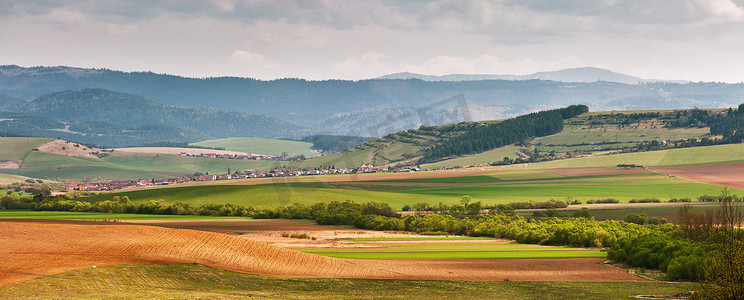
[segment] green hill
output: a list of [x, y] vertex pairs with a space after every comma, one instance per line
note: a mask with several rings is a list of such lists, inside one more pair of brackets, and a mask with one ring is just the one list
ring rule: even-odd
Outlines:
[[[267, 170], [284, 167], [298, 169], [329, 168], [355, 168], [366, 162], [381, 167], [419, 166], [433, 169], [474, 166], [534, 163], [534, 168], [554, 168], [598, 166], [613, 167], [619, 164], [632, 164], [648, 166], [722, 162], [744, 160], [742, 144], [714, 145], [722, 142], [731, 143], [742, 137], [744, 130], [736, 129], [737, 120], [744, 117], [739, 109], [730, 111], [714, 110], [595, 112], [586, 113], [563, 120], [563, 130], [556, 134], [535, 138], [527, 136], [510, 145], [468, 155], [451, 155], [422, 165], [418, 161], [433, 149], [439, 148], [453, 140], [479, 142], [478, 136], [470, 134], [475, 130], [510, 123], [506, 121], [464, 122], [442, 126], [427, 126], [387, 135], [329, 155], [317, 156], [312, 152], [310, 143], [294, 141], [247, 138], [234, 138], [204, 141], [193, 145], [225, 148], [229, 150], [275, 155], [285, 152], [291, 155], [316, 156], [302, 161], [269, 161], [212, 159], [166, 155], [137, 155], [129, 157], [108, 156], [102, 159], [84, 159], [30, 151], [44, 139], [16, 138], [0, 147], [0, 160], [24, 160], [20, 169], [2, 171], [6, 173], [41, 178], [66, 178], [79, 179], [83, 177], [110, 179], [179, 177], [197, 172], [223, 173], [229, 168], [234, 170], [247, 169]], [[711, 135], [711, 128], [715, 128], [717, 136]], [[672, 147], [690, 147], [677, 149]]]
[[306, 157], [314, 157], [319, 155], [311, 149], [314, 144], [307, 142], [284, 140], [267, 139], [259, 138], [237, 137], [235, 138], [215, 139], [192, 143], [189, 145], [216, 148], [214, 147], [223, 148], [229, 151], [235, 151], [276, 156], [279, 156], [285, 152], [290, 156], [304, 155]]

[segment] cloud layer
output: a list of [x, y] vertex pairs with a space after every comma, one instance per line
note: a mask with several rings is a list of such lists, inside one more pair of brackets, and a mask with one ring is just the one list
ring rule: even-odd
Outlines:
[[194, 1], [12, 1], [0, 1], [0, 64], [41, 65], [65, 65], [151, 71], [199, 77], [231, 75], [269, 79], [286, 77], [362, 79], [403, 71], [441, 75], [451, 73], [505, 73], [520, 74], [582, 66], [600, 66], [641, 77], [736, 82], [744, 81], [744, 55], [744, 0], [661, 0], [655, 1], [623, 0], [419, 1], [254, 1], [230, 0]]

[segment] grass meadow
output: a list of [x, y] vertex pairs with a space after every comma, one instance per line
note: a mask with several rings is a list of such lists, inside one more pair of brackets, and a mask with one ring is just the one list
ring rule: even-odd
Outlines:
[[693, 284], [685, 283], [651, 282], [617, 282], [613, 283], [488, 281], [399, 280], [342, 279], [276, 277], [246, 274], [217, 269], [195, 264], [178, 264], [174, 265], [121, 265], [82, 269], [53, 276], [43, 277], [0, 289], [4, 299], [20, 299], [99, 298], [102, 292], [110, 299], [153, 298], [210, 298], [246, 298], [250, 297], [294, 299], [374, 299], [411, 298], [422, 299], [445, 298], [552, 299], [626, 299], [634, 295], [669, 295], [681, 293], [690, 289]]

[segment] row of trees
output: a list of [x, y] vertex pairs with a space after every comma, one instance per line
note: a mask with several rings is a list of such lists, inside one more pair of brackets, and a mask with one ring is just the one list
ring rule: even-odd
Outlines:
[[435, 161], [446, 157], [478, 153], [518, 142], [533, 137], [539, 137], [554, 134], [563, 130], [563, 121], [588, 111], [588, 107], [583, 105], [575, 105], [564, 108], [533, 113], [506, 120], [502, 122], [484, 124], [461, 134], [445, 140], [427, 149], [421, 160], [422, 163]]

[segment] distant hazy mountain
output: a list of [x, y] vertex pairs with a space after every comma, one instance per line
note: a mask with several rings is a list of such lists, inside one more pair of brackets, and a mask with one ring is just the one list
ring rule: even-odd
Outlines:
[[4, 94], [0, 94], [0, 111], [15, 111], [26, 104], [27, 101], [12, 97]]
[[[218, 137], [243, 136], [271, 138], [291, 137], [296, 138], [311, 134], [308, 128], [295, 125], [275, 118], [246, 113], [226, 111], [211, 107], [179, 107], [134, 95], [101, 89], [85, 89], [81, 91], [66, 91], [48, 94], [27, 102], [19, 102], [15, 108], [16, 113], [6, 112], [0, 120], [0, 130], [19, 134], [49, 137], [58, 137], [77, 142], [109, 146], [130, 146], [161, 141], [194, 142]], [[4, 105], [6, 98], [0, 98], [0, 106]]]
[[[70, 90], [96, 88], [125, 93], [179, 107], [185, 116], [188, 107], [214, 107], [223, 118], [232, 119], [231, 123], [207, 122], [216, 126], [210, 130], [185, 123], [170, 124], [175, 120], [165, 116], [160, 123], [179, 128], [189, 128], [211, 135], [221, 132], [231, 132], [225, 136], [287, 137], [300, 136], [309, 131], [313, 134], [329, 134], [373, 136], [410, 128], [415, 128], [421, 124], [434, 125], [461, 121], [469, 117], [474, 120], [502, 119], [540, 110], [562, 107], [574, 104], [586, 104], [592, 111], [609, 110], [624, 110], [702, 108], [738, 106], [744, 99], [744, 84], [704, 83], [647, 82], [643, 79], [594, 68], [583, 68], [533, 74], [529, 77], [506, 77], [498, 79], [464, 76], [465, 81], [427, 81], [420, 79], [373, 79], [356, 81], [338, 80], [311, 81], [300, 79], [259, 80], [247, 78], [226, 77], [197, 79], [146, 72], [124, 72], [101, 69], [86, 69], [66, 67], [38, 67], [0, 66], [0, 93], [22, 100], [32, 100], [44, 95]], [[271, 117], [275, 119], [250, 124], [268, 124], [253, 130], [249, 128], [230, 129], [243, 121], [238, 113]], [[452, 102], [442, 101], [461, 94], [467, 115], [451, 113]], [[297, 125], [297, 127], [275, 123], [277, 119]], [[100, 106], [100, 114], [107, 114], [107, 108]], [[130, 116], [134, 121], [140, 116]], [[219, 129], [224, 124], [227, 129]]]
[[305, 128], [275, 118], [252, 114], [226, 111], [211, 107], [180, 107], [167, 104], [135, 95], [100, 89], [85, 89], [81, 91], [66, 91], [44, 95], [29, 102], [25, 111], [39, 115], [67, 121], [90, 122], [99, 121], [128, 126], [155, 125], [164, 125], [195, 130], [216, 137], [241, 136], [250, 136], [272, 138], [291, 136], [297, 137]]
[[623, 74], [600, 68], [587, 67], [581, 68], [572, 68], [555, 71], [545, 72], [541, 72], [525, 75], [501, 75], [479, 74], [454, 74], [439, 76], [418, 74], [406, 72], [390, 74], [376, 78], [379, 79], [418, 79], [426, 81], [466, 81], [489, 80], [547, 80], [565, 82], [590, 82], [605, 81], [629, 84], [634, 84], [650, 82], [669, 82], [684, 83], [684, 81], [676, 81], [650, 80]]

